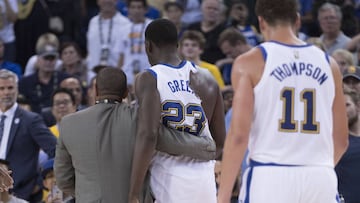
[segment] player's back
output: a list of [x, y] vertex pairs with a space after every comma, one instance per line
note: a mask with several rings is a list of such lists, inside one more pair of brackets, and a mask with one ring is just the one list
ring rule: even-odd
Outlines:
[[[187, 202], [192, 203], [203, 202], [216, 202], [216, 191], [214, 175], [214, 167], [215, 161], [205, 161], [183, 156], [174, 156], [161, 152], [156, 152], [152, 161], [150, 169], [150, 183], [155, 199], [159, 202]], [[157, 81], [157, 88], [160, 94], [161, 108], [161, 122], [165, 126], [190, 133], [196, 136], [206, 136], [211, 137], [207, 119], [203, 110], [200, 99], [190, 87], [190, 78], [191, 72], [198, 72], [197, 67], [193, 64], [184, 60], [178, 67], [162, 64], [160, 64], [152, 67], [149, 71], [153, 74]]]
[[151, 69], [152, 74], [155, 75], [157, 82], [157, 87], [160, 95], [161, 107], [161, 123], [167, 127], [187, 132], [196, 136], [206, 136], [211, 137], [211, 135], [208, 126], [208, 122], [201, 104], [201, 100], [190, 87], [190, 73], [199, 71], [195, 65], [186, 61], [182, 61], [180, 65], [176, 67], [164, 64], [153, 66]]
[[294, 165], [304, 165], [333, 166], [333, 151], [332, 128], [333, 121], [332, 114], [332, 106], [335, 94], [334, 83], [328, 56], [318, 48], [312, 45], [303, 45], [297, 46], [287, 45], [272, 41], [264, 43], [259, 46], [263, 54], [265, 65], [261, 79], [254, 89], [255, 100], [254, 111], [254, 118], [250, 133], [249, 148], [249, 154], [250, 158], [256, 161], [267, 163], [285, 164]]

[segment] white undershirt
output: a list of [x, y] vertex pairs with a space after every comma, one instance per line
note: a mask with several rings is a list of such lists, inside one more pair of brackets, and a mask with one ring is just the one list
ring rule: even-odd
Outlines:
[[5, 112], [0, 111], [0, 118], [4, 113], [6, 116], [6, 118], [4, 124], [4, 130], [3, 135], [0, 146], [0, 159], [6, 159], [6, 154], [8, 143], [10, 131], [12, 123], [13, 119], [14, 120], [14, 125], [15, 125], [19, 124], [20, 120], [19, 118], [15, 118], [15, 120], [12, 118], [14, 118], [15, 112], [18, 106], [18, 105], [16, 102], [10, 109]]

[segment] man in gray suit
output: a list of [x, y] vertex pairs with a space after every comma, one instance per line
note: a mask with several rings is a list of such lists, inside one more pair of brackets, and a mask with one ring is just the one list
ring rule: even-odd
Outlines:
[[[127, 96], [127, 83], [125, 74], [121, 70], [114, 68], [105, 68], [98, 73], [96, 80], [96, 105], [67, 116], [63, 118], [60, 124], [60, 135], [56, 149], [55, 166], [55, 173], [57, 184], [62, 191], [75, 197], [77, 203], [85, 203], [100, 202], [104, 203], [123, 202], [128, 202], [128, 197], [135, 141], [136, 117], [136, 109], [121, 101]], [[184, 139], [184, 132], [162, 128], [163, 135], [159, 136], [157, 149], [175, 155], [181, 154], [208, 160], [214, 159], [216, 149], [215, 144], [212, 140], [208, 140], [188, 134]]]

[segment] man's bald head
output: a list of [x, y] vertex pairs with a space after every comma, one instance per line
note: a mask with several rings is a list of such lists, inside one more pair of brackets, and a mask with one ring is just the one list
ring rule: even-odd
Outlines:
[[108, 67], [103, 69], [97, 74], [96, 79], [96, 85], [97, 95], [100, 96], [109, 95], [120, 96], [121, 98], [125, 96], [127, 92], [127, 81], [125, 73], [121, 70], [116, 68], [110, 67]]
[[75, 102], [76, 106], [80, 105], [82, 101], [83, 94], [83, 90], [82, 89], [80, 80], [74, 77], [70, 77], [65, 79], [60, 83], [60, 88], [64, 88], [70, 90], [75, 97]]

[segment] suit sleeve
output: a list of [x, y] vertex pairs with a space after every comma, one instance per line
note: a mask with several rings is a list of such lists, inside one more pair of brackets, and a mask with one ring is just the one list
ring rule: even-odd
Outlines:
[[57, 184], [62, 191], [67, 194], [73, 196], [75, 196], [75, 170], [72, 164], [71, 156], [70, 155], [65, 145], [64, 146], [63, 138], [67, 136], [63, 133], [64, 131], [62, 130], [62, 126], [60, 123], [60, 131], [61, 135], [58, 140], [56, 148], [56, 153], [54, 167], [55, 175]]
[[56, 138], [50, 131], [46, 126], [43, 120], [40, 115], [36, 114], [35, 115], [31, 120], [31, 126], [29, 130], [32, 136], [35, 141], [39, 146], [49, 157], [49, 158], [53, 158], [55, 156]]
[[172, 129], [166, 127], [160, 124], [159, 136], [157, 142], [156, 148], [158, 151], [165, 152], [172, 155], [182, 155], [191, 157], [196, 159], [205, 160], [214, 160], [216, 157], [216, 146], [214, 140], [208, 137], [202, 136], [195, 136], [185, 132]]

